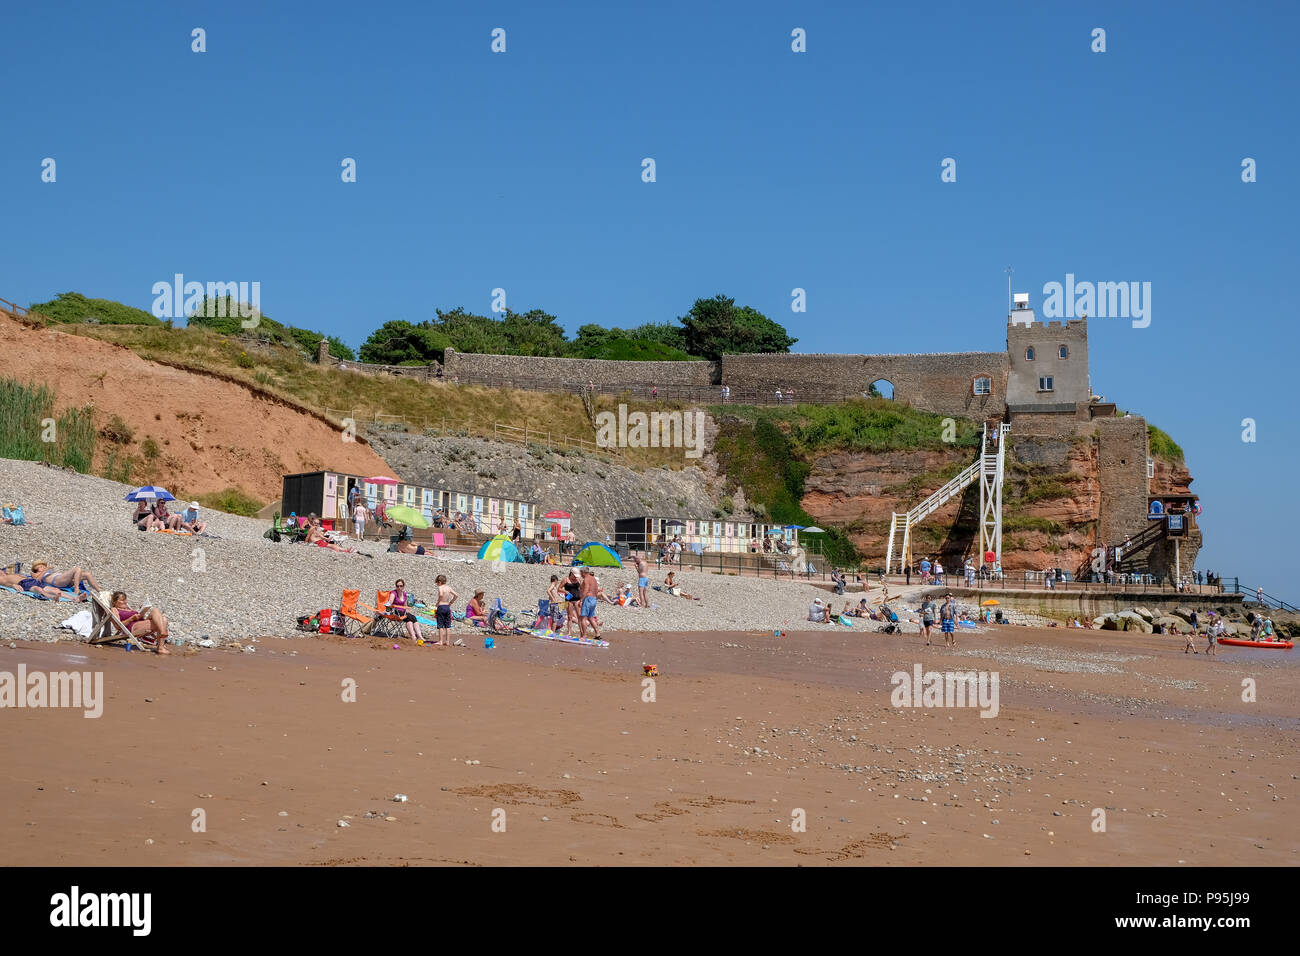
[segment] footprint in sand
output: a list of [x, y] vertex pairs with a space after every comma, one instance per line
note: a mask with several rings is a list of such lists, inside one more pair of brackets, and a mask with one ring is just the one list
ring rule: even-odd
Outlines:
[[697, 830], [697, 835], [704, 837], [721, 837], [737, 839], [763, 844], [790, 844], [796, 842], [796, 837], [791, 833], [786, 833], [778, 831], [766, 831], [743, 828], [730, 828], [711, 830]]
[[551, 808], [561, 808], [581, 801], [582, 797], [576, 792], [568, 790], [545, 790], [527, 785], [503, 783], [473, 787], [458, 788], [454, 792], [461, 795], [483, 797], [498, 803], [539, 806]]
[[867, 855], [866, 851], [872, 849], [889, 850], [894, 842], [906, 839], [906, 834], [901, 834], [895, 837], [883, 832], [875, 832], [866, 838], [850, 842], [838, 850], [831, 850], [796, 847], [795, 852], [802, 855], [823, 856], [829, 861], [836, 862], [851, 859], [862, 859]]
[[627, 828], [618, 822], [616, 817], [608, 814], [597, 812], [581, 812], [574, 814], [571, 818], [572, 822], [583, 823], [601, 827], [621, 829]]

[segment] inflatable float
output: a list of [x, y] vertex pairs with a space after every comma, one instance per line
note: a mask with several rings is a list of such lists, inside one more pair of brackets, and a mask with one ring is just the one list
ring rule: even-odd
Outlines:
[[1227, 638], [1221, 637], [1217, 639], [1217, 644], [1264, 649], [1289, 649], [1293, 647], [1293, 641], [1254, 641], [1243, 639]]

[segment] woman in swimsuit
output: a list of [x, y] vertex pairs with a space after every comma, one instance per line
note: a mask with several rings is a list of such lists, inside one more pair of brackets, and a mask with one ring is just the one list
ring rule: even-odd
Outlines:
[[[16, 573], [0, 573], [0, 585], [12, 588], [16, 590], [38, 594], [57, 601], [64, 593], [55, 588], [42, 585], [40, 581], [32, 577]], [[82, 600], [86, 599], [83, 594]]]
[[478, 589], [471, 600], [467, 604], [465, 615], [466, 620], [472, 623], [486, 624], [487, 620], [487, 612], [483, 602], [485, 591], [482, 589]]
[[141, 500], [138, 504], [137, 509], [132, 518], [132, 522], [139, 530], [150, 531], [166, 528], [164, 524], [156, 519], [147, 501]]
[[413, 641], [418, 641], [422, 637], [418, 620], [408, 607], [408, 596], [405, 590], [405, 580], [398, 579], [391, 594], [388, 607], [390, 614], [394, 617], [399, 617], [404, 623], [406, 634]]
[[117, 591], [113, 593], [111, 603], [113, 612], [135, 637], [142, 639], [142, 643], [151, 637], [155, 652], [163, 656], [171, 653], [165, 646], [169, 631], [169, 625], [167, 619], [158, 608], [150, 608], [145, 616], [128, 608], [125, 592]]
[[35, 561], [32, 566], [32, 576], [46, 587], [65, 588], [73, 590], [75, 594], [80, 595], [79, 600], [85, 600], [81, 587], [83, 581], [88, 583], [96, 592], [101, 590], [100, 586], [90, 573], [85, 571], [80, 567], [75, 567], [68, 571], [61, 572], [51, 569], [45, 561]]

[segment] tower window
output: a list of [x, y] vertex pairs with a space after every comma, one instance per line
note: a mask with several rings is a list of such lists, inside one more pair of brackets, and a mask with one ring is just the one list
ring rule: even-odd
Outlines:
[[1052, 376], [1043, 376], [1039, 378], [1039, 385], [1038, 390], [1041, 392], [1049, 392], [1054, 391], [1053, 380]]
[[1025, 352], [1025, 356], [1026, 360], [1031, 361], [1035, 360], [1035, 351], [1033, 347], [1028, 347]]
[[1060, 359], [1068, 359], [1069, 353], [1068, 346], [1064, 345], [1059, 346], [1058, 354]]
[[987, 376], [978, 376], [973, 379], [973, 395], [991, 395], [991, 378]]
[[1153, 458], [1147, 457], [1147, 478], [1152, 480], [1155, 476], [1155, 464]]

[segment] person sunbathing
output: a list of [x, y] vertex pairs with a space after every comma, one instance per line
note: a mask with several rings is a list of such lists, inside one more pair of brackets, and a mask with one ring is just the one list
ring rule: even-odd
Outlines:
[[664, 582], [664, 590], [670, 594], [693, 600], [698, 600], [698, 598], [682, 591], [677, 579], [675, 571], [669, 571]]
[[8, 587], [18, 591], [26, 591], [56, 600], [60, 597], [64, 596], [62, 592], [55, 588], [43, 586], [36, 579], [20, 573], [0, 572], [0, 586]]
[[157, 530], [169, 530], [176, 531], [181, 530], [181, 519], [180, 515], [174, 515], [169, 512], [165, 502], [160, 499], [155, 504], [152, 513], [157, 522], [162, 525], [162, 529], [154, 529]]
[[471, 600], [467, 604], [465, 614], [465, 620], [470, 623], [477, 624], [486, 624], [488, 615], [484, 602], [485, 590], [478, 589]]
[[169, 625], [167, 619], [158, 608], [147, 607], [139, 611], [131, 610], [127, 605], [127, 598], [125, 592], [117, 591], [112, 593], [111, 610], [136, 638], [140, 638], [143, 646], [149, 646], [143, 642], [151, 639], [156, 653], [163, 655], [172, 653], [165, 646], [169, 631]]
[[398, 543], [397, 548], [398, 553], [435, 557], [434, 552], [428, 550], [422, 545], [417, 544], [412, 540], [404, 540]]
[[188, 509], [184, 510], [180, 516], [182, 529], [195, 534], [200, 534], [204, 532], [208, 523], [200, 519], [199, 510], [199, 502], [193, 501]]
[[308, 527], [305, 543], [311, 545], [341, 553], [357, 553], [352, 549], [346, 549], [327, 540], [318, 519], [314, 519]]
[[[48, 563], [41, 561], [35, 561], [32, 566], [32, 576], [43, 585], [58, 588], [70, 589], [77, 595], [82, 595], [82, 581], [87, 582], [95, 592], [102, 590], [99, 584], [91, 574], [80, 567], [75, 567], [68, 571], [57, 571], [49, 567]], [[78, 599], [84, 600], [84, 596]]]
[[150, 506], [147, 501], [141, 500], [138, 504], [132, 520], [136, 528], [143, 531], [150, 531], [159, 530], [166, 527], [154, 515]]

